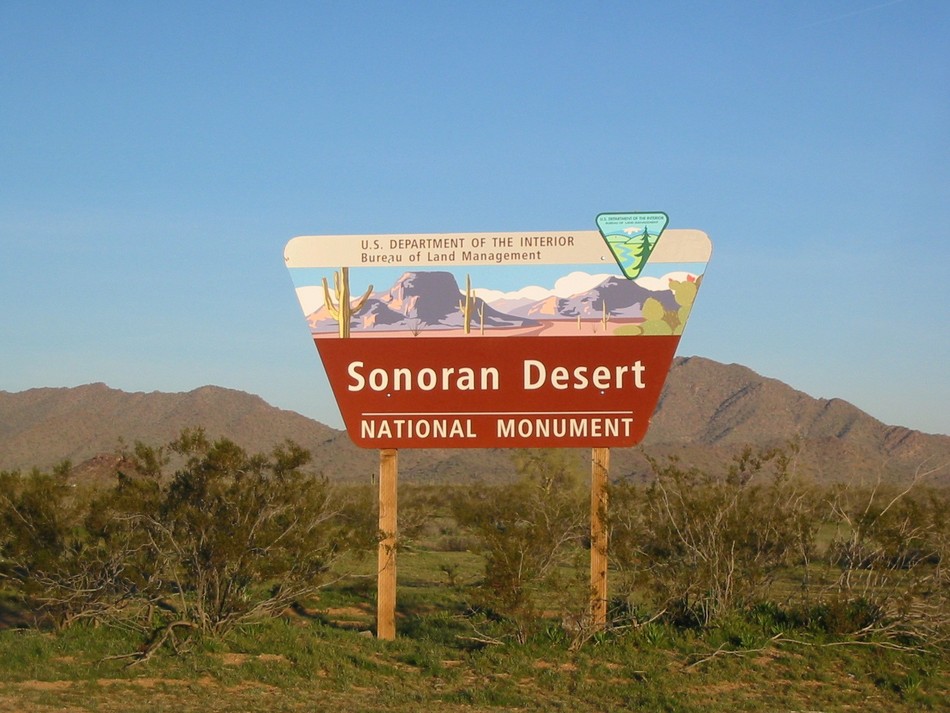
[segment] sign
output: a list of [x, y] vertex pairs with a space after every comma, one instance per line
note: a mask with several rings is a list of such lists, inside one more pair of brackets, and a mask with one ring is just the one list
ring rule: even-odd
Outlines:
[[359, 446], [370, 448], [601, 447], [634, 445], [644, 437], [711, 253], [711, 242], [702, 231], [667, 229], [665, 213], [600, 215], [597, 220], [599, 231], [561, 231], [433, 234], [301, 236], [290, 240], [284, 256], [313, 339], [321, 357], [350, 438]]

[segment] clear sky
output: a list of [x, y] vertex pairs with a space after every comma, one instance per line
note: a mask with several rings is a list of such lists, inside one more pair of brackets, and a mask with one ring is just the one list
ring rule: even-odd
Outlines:
[[604, 211], [662, 210], [670, 216], [669, 228], [702, 228], [715, 248], [679, 353], [739, 363], [817, 397], [846, 399], [886, 423], [950, 434], [950, 246], [950, 4], [944, 0], [820, 0], [804, 2], [215, 2], [6, 2], [0, 8], [0, 391], [101, 382], [128, 391], [186, 391], [207, 384], [241, 389], [339, 428], [341, 422], [283, 262], [283, 246], [294, 235], [596, 229], [595, 216]]

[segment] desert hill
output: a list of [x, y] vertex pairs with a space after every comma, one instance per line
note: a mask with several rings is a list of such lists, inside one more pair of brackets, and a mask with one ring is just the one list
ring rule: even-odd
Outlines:
[[[677, 453], [698, 465], [710, 465], [729, 456], [748, 444], [758, 447], [782, 446], [793, 440], [800, 445], [797, 468], [820, 481], [841, 481], [878, 478], [906, 481], [919, 471], [938, 469], [931, 481], [950, 485], [950, 436], [929, 434], [899, 426], [886, 425], [842, 399], [816, 399], [777, 380], [764, 377], [745, 367], [734, 364], [726, 365], [698, 357], [676, 358], [660, 399], [643, 447], [658, 454]], [[637, 449], [620, 450], [621, 462]]]
[[[645, 477], [650, 472], [642, 452], [658, 455], [677, 454], [687, 463], [714, 468], [744, 446], [769, 447], [796, 441], [801, 445], [796, 467], [822, 481], [884, 478], [905, 481], [921, 468], [942, 467], [932, 481], [950, 485], [950, 436], [926, 434], [898, 426], [887, 426], [843, 400], [815, 399], [777, 380], [763, 377], [743, 366], [693, 357], [676, 359], [642, 448], [612, 450], [611, 475]], [[202, 425], [212, 437], [227, 436], [252, 452], [265, 451], [288, 438], [311, 450], [316, 468], [332, 478], [370, 482], [377, 468], [377, 453], [353, 447], [346, 434], [291, 411], [271, 407], [261, 397], [209, 385], [186, 393], [126, 393], [98, 383], [73, 388], [40, 388], [14, 393], [0, 391], [0, 470], [48, 468], [68, 458], [81, 474], [104, 476], [115, 466], [118, 448], [139, 441], [156, 446], [173, 439], [183, 428]], [[459, 482], [510, 477], [510, 452], [493, 450], [405, 450], [400, 453], [400, 478], [428, 482]], [[579, 460], [588, 455], [578, 450]]]

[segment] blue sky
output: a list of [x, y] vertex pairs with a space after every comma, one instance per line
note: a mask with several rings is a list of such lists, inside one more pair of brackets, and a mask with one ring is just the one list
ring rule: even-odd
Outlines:
[[0, 4], [0, 391], [101, 382], [129, 391], [186, 391], [208, 383], [240, 389], [338, 427], [341, 423], [283, 263], [282, 248], [295, 235], [594, 229], [598, 212], [662, 209], [674, 228], [700, 228], [711, 236], [715, 250], [679, 353], [739, 363], [817, 397], [845, 398], [884, 422], [950, 434], [948, 227], [950, 223], [950, 4], [940, 0], [824, 0], [812, 2], [490, 2], [76, 3], [11, 1]]

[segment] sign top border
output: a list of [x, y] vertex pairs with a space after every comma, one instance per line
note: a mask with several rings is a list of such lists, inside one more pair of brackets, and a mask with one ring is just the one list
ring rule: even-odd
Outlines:
[[[575, 264], [615, 264], [614, 258], [598, 230], [560, 231], [521, 231], [499, 232], [398, 234], [305, 235], [293, 238], [285, 245], [284, 256], [287, 268], [340, 267], [367, 267], [362, 256], [369, 250], [391, 254], [414, 255], [413, 265], [499, 265], [499, 255], [504, 255], [503, 263], [509, 265]], [[650, 262], [708, 262], [712, 251], [711, 241], [704, 231], [692, 229], [667, 229], [650, 258]]]

